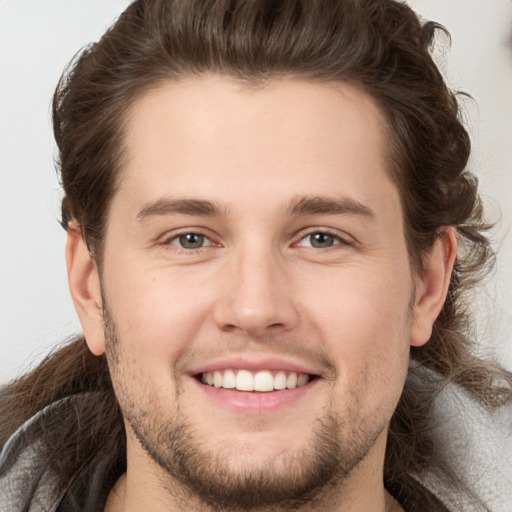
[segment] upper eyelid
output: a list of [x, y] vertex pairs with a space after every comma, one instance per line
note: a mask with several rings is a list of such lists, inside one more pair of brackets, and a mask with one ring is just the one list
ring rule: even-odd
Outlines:
[[335, 239], [333, 244], [322, 248], [318, 247], [313, 247], [309, 245], [302, 245], [303, 241], [316, 233], [312, 233], [303, 237], [299, 241], [294, 244], [294, 246], [301, 247], [311, 248], [318, 250], [326, 250], [339, 247], [340, 246], [347, 246], [351, 244], [342, 238], [338, 236], [327, 233], [322, 233], [331, 236]]
[[171, 241], [173, 241], [187, 235], [196, 235], [203, 238], [204, 239], [208, 240], [211, 243], [213, 243], [210, 237], [209, 237], [198, 232], [187, 232], [179, 234], [178, 234], [174, 236], [169, 239]]
[[[212, 239], [212, 237], [207, 235], [203, 233], [198, 230], [187, 230], [176, 233], [171, 234], [162, 238], [157, 244], [166, 250], [171, 250], [177, 253], [197, 254], [206, 249], [220, 245]], [[189, 248], [181, 246], [180, 244], [175, 242], [180, 237], [188, 234], [195, 234], [204, 237], [208, 242], [207, 244], [196, 248]]]
[[353, 237], [345, 233], [340, 233], [339, 231], [327, 228], [308, 228], [310, 229], [300, 232], [296, 238], [296, 243], [300, 242], [300, 241], [309, 236], [319, 233], [326, 234], [332, 236], [336, 238], [342, 242], [347, 244], [350, 243], [356, 243]]
[[[318, 233], [326, 234], [334, 237], [342, 243], [347, 244], [353, 244], [357, 242], [352, 236], [334, 229], [319, 227], [301, 229], [293, 238], [292, 245], [295, 245], [305, 238]], [[195, 234], [203, 236], [210, 241], [212, 245], [215, 244], [223, 245], [213, 233], [209, 230], [201, 227], [195, 228], [188, 228], [178, 229], [172, 232], [168, 232], [158, 237], [159, 243], [163, 244], [167, 244], [181, 236], [188, 234]]]
[[202, 228], [185, 228], [176, 230], [168, 231], [158, 237], [158, 239], [163, 243], [168, 242], [177, 238], [184, 235], [190, 234], [194, 234], [202, 236], [208, 239], [213, 242], [213, 238], [211, 234], [206, 230]]

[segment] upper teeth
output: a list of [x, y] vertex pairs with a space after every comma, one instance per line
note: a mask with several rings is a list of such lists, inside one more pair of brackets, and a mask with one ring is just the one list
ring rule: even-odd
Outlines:
[[309, 375], [302, 373], [280, 371], [274, 372], [265, 370], [256, 372], [252, 372], [248, 370], [237, 370], [227, 369], [220, 371], [206, 372], [201, 375], [202, 382], [209, 385], [217, 388], [236, 389], [240, 391], [254, 391], [267, 392], [275, 390], [292, 389], [305, 385], [309, 380]]

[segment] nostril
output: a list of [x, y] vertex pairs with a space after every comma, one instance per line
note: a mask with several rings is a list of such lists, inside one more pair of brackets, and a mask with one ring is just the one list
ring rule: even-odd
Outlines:
[[232, 324], [226, 324], [222, 326], [221, 329], [226, 332], [232, 332], [237, 330], [238, 329], [236, 325]]

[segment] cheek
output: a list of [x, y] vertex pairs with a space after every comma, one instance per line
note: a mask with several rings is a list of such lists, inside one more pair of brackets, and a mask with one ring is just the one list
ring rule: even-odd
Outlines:
[[[128, 347], [132, 354], [136, 354], [139, 361], [151, 359], [155, 362], [176, 360], [187, 348], [203, 324], [205, 315], [208, 308], [206, 294], [201, 292], [202, 284], [199, 280], [188, 279], [175, 273], [171, 273], [161, 269], [150, 271], [131, 266], [119, 267], [116, 272], [110, 272], [111, 279], [106, 283], [106, 298], [116, 324], [124, 347]], [[131, 277], [124, 279], [118, 278], [123, 275]]]
[[382, 396], [381, 390], [389, 390], [389, 395], [393, 402], [398, 399], [408, 368], [411, 320], [409, 310], [412, 291], [412, 283], [396, 269], [388, 267], [387, 272], [379, 272], [363, 269], [341, 272], [331, 277], [329, 287], [322, 290], [310, 285], [310, 291], [318, 299], [309, 303], [311, 308], [309, 312], [312, 331], [320, 334], [333, 360], [337, 364], [342, 384], [348, 389], [365, 389], [370, 396]]
[[332, 272], [326, 278], [310, 279], [301, 296], [301, 303], [306, 311], [310, 311], [313, 318], [317, 319], [315, 327], [322, 331], [331, 329], [330, 338], [335, 334], [340, 343], [355, 343], [363, 349], [379, 350], [379, 345], [392, 343], [399, 338], [403, 340], [404, 335], [410, 324], [410, 315], [409, 310], [413, 287], [411, 277], [390, 266], [384, 269], [360, 268], [351, 267]]

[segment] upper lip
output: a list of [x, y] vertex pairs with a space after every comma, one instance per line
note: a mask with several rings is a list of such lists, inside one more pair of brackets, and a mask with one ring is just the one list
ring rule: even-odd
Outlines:
[[222, 358], [205, 364], [193, 369], [190, 373], [193, 376], [200, 374], [209, 372], [227, 370], [227, 369], [238, 370], [260, 371], [261, 370], [276, 371], [283, 370], [281, 371], [301, 373], [318, 376], [322, 373], [320, 369], [316, 368], [312, 365], [302, 363], [285, 358], [275, 357], [258, 358], [242, 356], [229, 356], [231, 357]]

